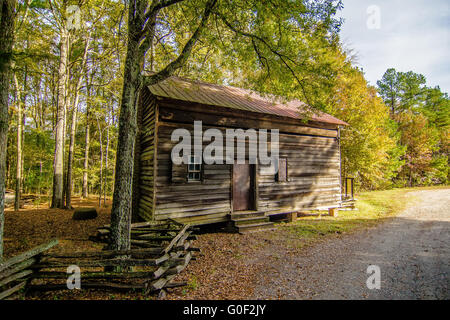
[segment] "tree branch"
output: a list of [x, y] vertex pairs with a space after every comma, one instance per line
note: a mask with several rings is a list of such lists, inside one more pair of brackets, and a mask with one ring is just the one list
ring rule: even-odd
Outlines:
[[[265, 39], [257, 35], [246, 32], [239, 30], [226, 20], [224, 16], [218, 13], [216, 14], [230, 30], [245, 37], [247, 37], [251, 39], [255, 51], [260, 61], [262, 56], [254, 40], [257, 40], [262, 43], [274, 54], [279, 57], [281, 61], [289, 71], [300, 86], [301, 89], [308, 105], [310, 105], [310, 102], [306, 93], [303, 83], [303, 81], [299, 79], [295, 72], [292, 68], [288, 63], [289, 60], [292, 63], [296, 64], [296, 61], [274, 49]], [[266, 61], [267, 63], [267, 58], [263, 57]]]
[[204, 13], [201, 21], [194, 33], [184, 46], [183, 49], [177, 58], [170, 63], [162, 70], [152, 75], [144, 77], [144, 85], [147, 86], [152, 85], [165, 79], [172, 75], [176, 70], [184, 65], [189, 57], [195, 44], [199, 38], [203, 30], [206, 26], [208, 19], [212, 12], [213, 8], [217, 2], [217, 0], [209, 0], [206, 4]]
[[144, 21], [145, 21], [160, 10], [164, 8], [175, 4], [186, 0], [163, 0], [161, 1], [155, 1], [153, 5], [149, 7], [149, 8], [146, 13], [145, 11], [144, 17]]

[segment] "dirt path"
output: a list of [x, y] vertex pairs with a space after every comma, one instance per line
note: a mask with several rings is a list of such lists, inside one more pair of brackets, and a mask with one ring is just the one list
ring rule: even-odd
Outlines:
[[[267, 267], [259, 276], [253, 298], [258, 299], [450, 299], [450, 189], [413, 191], [411, 195], [419, 198], [418, 204], [411, 207], [391, 221], [375, 228], [321, 243], [308, 249], [302, 255], [280, 256], [266, 263]], [[381, 271], [381, 289], [368, 290], [366, 283], [368, 276], [366, 268], [370, 265], [378, 265]]]

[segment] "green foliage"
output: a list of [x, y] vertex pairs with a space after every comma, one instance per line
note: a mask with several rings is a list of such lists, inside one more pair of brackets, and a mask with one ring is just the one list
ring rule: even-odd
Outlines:
[[374, 88], [367, 85], [362, 72], [348, 64], [340, 73], [329, 103], [328, 111], [333, 115], [347, 122], [350, 125], [341, 129], [341, 142], [342, 176], [354, 176], [358, 185], [365, 189], [373, 189], [387, 186], [400, 165], [395, 156], [402, 151], [396, 149], [395, 134], [388, 117], [388, 109], [381, 99], [377, 96]]
[[[196, 79], [229, 84], [256, 90], [260, 92], [280, 95], [289, 98], [298, 98], [322, 109], [325, 105], [324, 87], [330, 87], [337, 71], [334, 51], [338, 48], [338, 34], [341, 22], [334, 14], [342, 7], [341, 1], [303, 1], [299, 0], [289, 1], [282, 0], [270, 1], [235, 1], [226, 0], [218, 2], [210, 19], [209, 28], [203, 32], [198, 44], [194, 48], [187, 63], [179, 70], [179, 74]], [[156, 43], [149, 53], [147, 67], [153, 71], [159, 70], [175, 58], [186, 41], [186, 35], [191, 34], [198, 24], [198, 17], [203, 5], [196, 1], [187, 1], [164, 11], [164, 26], [159, 29], [157, 37], [163, 39]]]
[[447, 93], [442, 93], [439, 87], [432, 88], [426, 87], [426, 80], [424, 76], [413, 72], [398, 72], [392, 68], [387, 70], [382, 79], [377, 82], [379, 92], [386, 104], [390, 106], [392, 119], [397, 123], [397, 128], [400, 138], [397, 143], [406, 149], [404, 155], [396, 154], [405, 164], [401, 169], [398, 175], [394, 180], [395, 186], [441, 184], [448, 183], [448, 172], [450, 105]]

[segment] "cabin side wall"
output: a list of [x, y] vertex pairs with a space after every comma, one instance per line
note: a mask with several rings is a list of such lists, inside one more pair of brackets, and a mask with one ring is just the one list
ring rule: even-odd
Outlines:
[[[338, 142], [338, 131], [336, 126], [324, 125], [325, 128], [302, 126], [290, 126], [268, 121], [266, 117], [261, 121], [247, 117], [241, 113], [239, 118], [230, 113], [201, 112], [197, 109], [187, 110], [192, 106], [179, 101], [176, 107], [158, 100], [156, 108], [158, 115], [147, 115], [148, 110], [144, 112], [143, 119], [158, 119], [154, 126], [156, 135], [150, 144], [144, 137], [141, 158], [142, 171], [141, 179], [142, 189], [150, 194], [141, 196], [140, 207], [140, 217], [146, 220], [152, 219], [161, 220], [172, 218], [185, 222], [196, 223], [210, 223], [228, 220], [228, 214], [232, 212], [232, 165], [224, 164], [203, 165], [202, 182], [189, 182], [183, 178], [186, 174], [183, 168], [175, 180], [172, 175], [177, 173], [170, 160], [171, 150], [178, 142], [171, 142], [171, 133], [178, 128], [185, 128], [193, 135], [193, 120], [203, 120], [203, 130], [213, 127], [220, 130], [224, 136], [227, 128], [280, 129], [280, 158], [287, 158], [288, 182], [277, 182], [273, 167], [258, 164], [256, 177], [257, 181], [255, 189], [257, 209], [272, 213], [283, 211], [309, 209], [325, 206], [335, 205], [340, 198], [340, 154]], [[149, 176], [152, 169], [156, 180]], [[150, 155], [156, 158], [156, 162], [151, 162]], [[210, 142], [203, 142], [204, 148]], [[150, 128], [152, 122], [148, 120], [146, 126], [150, 123]], [[150, 182], [155, 183], [151, 189]], [[149, 197], [152, 192], [153, 198]], [[298, 132], [308, 132], [304, 134]]]
[[283, 182], [277, 181], [273, 166], [259, 166], [258, 182], [259, 200], [258, 210], [262, 210], [269, 214], [297, 210], [315, 209], [337, 204], [340, 199], [340, 169], [339, 148], [337, 137], [325, 137], [285, 134], [281, 133], [279, 137], [279, 159], [286, 159], [287, 165], [287, 181]]
[[136, 169], [136, 179], [138, 182], [138, 186], [137, 190], [138, 194], [137, 209], [136, 208], [138, 219], [147, 221], [154, 220], [155, 199], [154, 176], [155, 178], [156, 162], [155, 160], [157, 151], [155, 147], [157, 143], [157, 126], [158, 110], [156, 102], [156, 97], [151, 94], [147, 88], [142, 91], [141, 104], [141, 113], [139, 116], [140, 125], [137, 148], [139, 148], [138, 157], [139, 160]]

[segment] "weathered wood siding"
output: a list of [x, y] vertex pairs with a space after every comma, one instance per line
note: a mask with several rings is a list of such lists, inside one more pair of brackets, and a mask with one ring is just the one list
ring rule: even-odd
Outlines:
[[[171, 132], [177, 128], [184, 128], [190, 131], [192, 138], [194, 137], [193, 128], [193, 124], [175, 124], [168, 122], [159, 122], [158, 127], [158, 144], [157, 161], [158, 163], [156, 185], [156, 199], [155, 220], [162, 220], [168, 218], [172, 218], [182, 221], [209, 223], [227, 220], [227, 216], [230, 212], [231, 188], [231, 166], [226, 164], [220, 165], [204, 165], [203, 170], [203, 181], [187, 182], [182, 173], [178, 174], [176, 180], [171, 178], [172, 170], [176, 172], [172, 166], [176, 166], [171, 163], [171, 149], [179, 142], [171, 142]], [[176, 167], [185, 167], [188, 165], [180, 165]], [[204, 142], [204, 146], [208, 144]]]
[[[171, 150], [178, 142], [171, 142], [171, 133], [178, 128], [184, 128], [191, 132], [192, 142], [194, 137], [193, 120], [203, 120], [203, 131], [212, 127], [220, 130], [225, 138], [225, 130], [229, 128], [279, 129], [279, 157], [287, 159], [287, 182], [278, 182], [273, 167], [265, 165], [256, 165], [255, 209], [272, 213], [295, 210], [309, 209], [337, 204], [340, 199], [340, 154], [338, 140], [338, 132], [336, 126], [326, 124], [310, 126], [289, 123], [285, 124], [279, 121], [271, 121], [264, 115], [259, 116], [229, 113], [225, 113], [219, 108], [214, 108], [204, 112], [207, 107], [182, 103], [176, 105], [168, 104], [166, 100], [159, 101], [146, 92], [143, 97], [142, 129], [140, 137], [139, 216], [145, 220], [161, 220], [172, 218], [183, 222], [200, 223], [210, 223], [228, 220], [228, 214], [232, 212], [232, 165], [228, 164], [203, 165], [203, 181], [186, 182], [187, 165], [174, 166], [171, 161]], [[210, 142], [203, 142], [204, 148]], [[224, 142], [223, 154], [226, 155]]]
[[157, 128], [156, 123], [158, 112], [156, 102], [156, 98], [146, 89], [144, 89], [142, 95], [142, 108], [140, 133], [138, 138], [140, 147], [139, 153], [138, 174], [137, 178], [139, 182], [138, 195], [139, 199], [138, 204], [138, 214], [141, 219], [146, 220], [153, 220], [155, 197], [154, 188], [155, 164], [156, 150], [155, 146], [157, 142]]
[[330, 205], [336, 205], [340, 198], [340, 169], [339, 148], [337, 138], [286, 134], [279, 134], [279, 158], [287, 158], [287, 182], [276, 182], [273, 166], [259, 166], [258, 183], [259, 198], [258, 209], [271, 213], [282, 211], [309, 209]]

